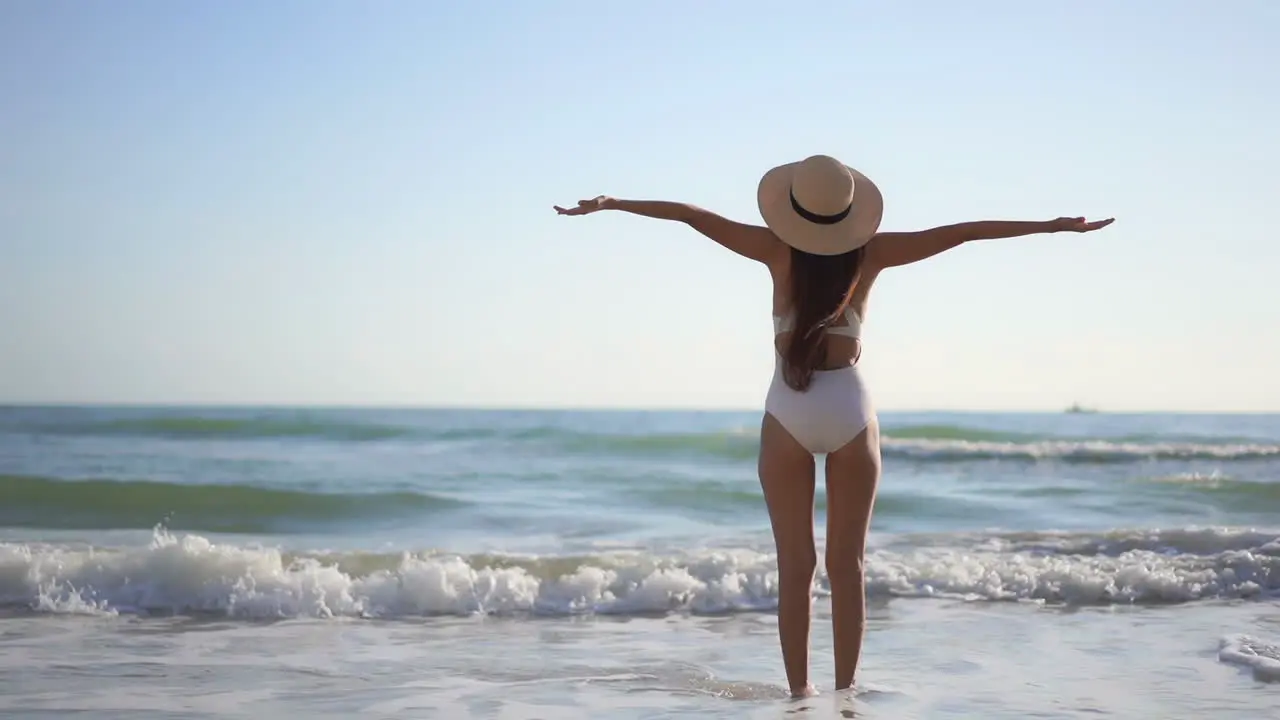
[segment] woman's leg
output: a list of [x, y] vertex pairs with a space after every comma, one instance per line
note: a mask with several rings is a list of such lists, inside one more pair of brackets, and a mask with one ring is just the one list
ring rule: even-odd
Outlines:
[[758, 470], [775, 540], [779, 580], [778, 601], [779, 635], [785, 670], [793, 697], [813, 693], [808, 681], [808, 665], [812, 584], [816, 567], [813, 520], [815, 469], [814, 456], [803, 448], [770, 413], [766, 413], [762, 423]]
[[827, 456], [826, 467], [827, 511], [826, 565], [831, 591], [835, 665], [835, 690], [841, 690], [852, 686], [859, 660], [865, 624], [864, 552], [881, 468], [878, 425], [874, 417], [867, 428], [849, 443]]

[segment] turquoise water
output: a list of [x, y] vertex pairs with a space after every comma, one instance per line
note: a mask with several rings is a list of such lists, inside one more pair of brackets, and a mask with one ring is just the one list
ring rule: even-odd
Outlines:
[[[776, 640], [774, 557], [754, 467], [759, 413], [139, 408], [9, 408], [0, 410], [0, 708], [14, 714], [110, 707], [133, 718], [151, 713], [255, 717], [309, 714], [416, 717], [774, 716], [799, 709], [897, 717], [1010, 717], [1053, 710], [1061, 717], [1130, 712], [1253, 718], [1280, 711], [1280, 611], [1280, 416], [921, 413], [882, 413], [884, 469], [868, 559], [869, 591], [875, 601], [858, 693], [797, 705], [785, 701]], [[820, 689], [829, 674], [829, 629], [815, 622], [813, 664]], [[818, 577], [814, 607], [825, 618], [825, 577]]]

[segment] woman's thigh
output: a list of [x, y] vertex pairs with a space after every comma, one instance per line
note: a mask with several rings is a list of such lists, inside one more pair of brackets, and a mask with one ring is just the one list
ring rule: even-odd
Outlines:
[[849, 443], [827, 456], [826, 465], [827, 514], [826, 547], [828, 558], [834, 552], [852, 554], [852, 558], [861, 560], [864, 549], [881, 472], [880, 440], [878, 422], [873, 418], [866, 428]]
[[814, 554], [814, 524], [815, 464], [813, 455], [803, 448], [770, 413], [765, 413], [762, 423], [758, 471], [781, 564], [785, 557], [799, 552], [810, 556]]

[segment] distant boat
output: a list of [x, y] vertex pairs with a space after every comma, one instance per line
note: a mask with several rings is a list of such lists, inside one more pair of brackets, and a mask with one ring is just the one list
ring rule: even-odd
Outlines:
[[1074, 403], [1063, 412], [1073, 414], [1089, 414], [1098, 412], [1096, 409], [1083, 407], [1078, 403]]

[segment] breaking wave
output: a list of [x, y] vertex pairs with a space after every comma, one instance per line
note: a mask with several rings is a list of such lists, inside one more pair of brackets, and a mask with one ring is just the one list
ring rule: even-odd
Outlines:
[[[215, 614], [239, 618], [338, 617], [404, 618], [437, 615], [495, 614], [509, 616], [749, 612], [776, 609], [777, 577], [775, 556], [749, 549], [707, 550], [665, 555], [637, 551], [578, 556], [455, 555], [435, 553], [291, 553], [272, 548], [216, 543], [198, 535], [175, 535], [158, 528], [148, 546], [113, 548], [0, 543], [0, 605], [38, 612]], [[1022, 601], [1056, 605], [1189, 603], [1208, 600], [1275, 597], [1280, 591], [1280, 534], [1253, 530], [1188, 529], [1099, 533], [1027, 533], [898, 537], [868, 553], [866, 571], [869, 594], [899, 598], [947, 598], [974, 601]], [[820, 568], [815, 594], [826, 595], [826, 575]]]
[[[615, 454], [653, 457], [686, 455], [738, 461], [752, 460], [759, 449], [754, 427], [738, 431], [677, 433], [603, 432], [570, 429], [547, 420], [528, 419], [505, 426], [470, 423], [414, 422], [414, 416], [390, 412], [363, 414], [300, 410], [139, 412], [101, 416], [91, 409], [34, 409], [7, 415], [0, 431], [47, 437], [120, 436], [190, 441], [213, 440], [302, 440], [332, 442], [360, 442], [456, 443], [473, 441], [520, 444], [562, 454]], [[1057, 461], [1076, 463], [1122, 463], [1159, 459], [1182, 460], [1246, 461], [1280, 457], [1280, 442], [1243, 438], [1161, 438], [1157, 437], [1083, 438], [1054, 437], [945, 424], [897, 426], [889, 424], [883, 429], [882, 446], [884, 456], [921, 462], [958, 462], [984, 460]]]

